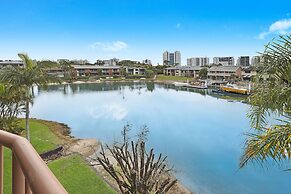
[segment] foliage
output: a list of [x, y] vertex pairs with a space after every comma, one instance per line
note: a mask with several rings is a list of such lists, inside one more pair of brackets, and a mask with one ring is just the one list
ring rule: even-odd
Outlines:
[[163, 65], [156, 65], [158, 66], [154, 66], [153, 69], [156, 74], [163, 74], [164, 73], [164, 69], [169, 67], [171, 66]]
[[199, 78], [204, 79], [208, 78], [207, 77], [208, 69], [206, 68], [202, 68], [199, 72]]
[[[51, 169], [57, 178], [65, 188], [70, 194], [77, 194], [81, 193], [92, 194], [116, 194], [101, 178], [97, 176], [93, 169], [78, 155], [72, 155], [68, 157], [63, 157], [59, 159], [52, 162], [48, 163], [49, 168]], [[52, 132], [55, 126], [55, 123], [41, 121], [32, 119], [30, 123], [32, 137], [31, 142], [33, 146], [39, 154], [56, 148], [60, 144], [62, 143], [61, 139]], [[11, 157], [11, 151], [5, 148], [4, 161], [4, 189], [5, 193], [11, 193], [12, 166]], [[26, 125], [23, 119], [19, 124], [23, 127]]]
[[0, 92], [0, 129], [3, 130], [18, 134], [23, 130], [20, 126], [19, 128], [19, 123], [17, 117], [21, 112], [23, 112], [24, 105], [24, 101], [23, 96], [25, 95], [20, 95], [20, 93], [24, 93], [24, 91], [22, 90], [17, 90], [15, 89], [10, 87], [9, 89], [6, 85], [6, 87], [2, 84], [0, 84], [1, 89]]
[[124, 60], [120, 61], [116, 64], [120, 66], [125, 66], [134, 67], [140, 64], [140, 62], [133, 61], [129, 60]]
[[58, 68], [59, 66], [59, 64], [57, 62], [48, 60], [42, 60], [44, 61], [39, 61], [38, 60], [37, 65], [42, 66], [48, 68]]
[[[161, 155], [160, 153], [157, 159], [154, 153], [154, 148], [147, 152], [146, 147], [146, 136], [148, 132], [147, 126], [143, 128], [136, 141], [131, 140], [128, 136], [128, 132], [130, 131], [130, 126], [126, 125], [123, 130], [123, 142], [120, 144], [116, 144], [112, 147], [106, 146], [110, 154], [114, 159], [114, 163], [111, 159], [110, 160], [108, 155], [105, 151], [103, 145], [101, 148], [101, 156], [97, 156], [97, 160], [100, 164], [109, 174], [116, 182], [118, 185], [121, 193], [126, 194], [161, 194], [166, 193], [176, 184], [177, 180], [171, 178], [169, 173], [173, 170], [167, 167], [166, 158], [168, 158]], [[117, 165], [113, 165], [116, 161]]]
[[151, 70], [146, 69], [145, 72], [146, 77], [148, 77], [149, 78], [154, 76], [154, 72]]
[[[256, 79], [254, 90], [249, 99], [251, 104], [251, 108], [248, 115], [251, 121], [251, 125], [255, 130], [255, 132], [250, 134], [246, 142], [245, 150], [241, 160], [240, 166], [242, 167], [246, 165], [248, 161], [253, 161], [262, 162], [267, 161], [269, 157], [279, 163], [283, 163], [290, 159], [291, 155], [291, 97], [291, 35], [285, 35], [287, 36], [282, 36], [276, 41], [274, 41], [267, 45], [265, 50], [262, 56], [264, 60], [260, 65], [261, 70]], [[269, 115], [277, 115], [277, 123], [271, 124], [267, 123]], [[269, 78], [265, 82], [263, 79], [267, 74]]]
[[[57, 78], [51, 75], [47, 74], [45, 70], [41, 65], [37, 65], [36, 62], [29, 58], [27, 54], [18, 54], [18, 56], [22, 59], [24, 63], [24, 67], [13, 67], [9, 66], [2, 69], [1, 68], [0, 75], [0, 82], [1, 82], [16, 90], [25, 90], [23, 98], [25, 99], [25, 111], [26, 123], [27, 139], [30, 140], [29, 117], [29, 109], [30, 109], [29, 105], [32, 101], [33, 97], [33, 87], [34, 85], [45, 86], [47, 83], [59, 81]], [[20, 96], [23, 93], [19, 93]]]
[[77, 75], [77, 74], [73, 67], [72, 68], [72, 63], [64, 60], [65, 61], [61, 61], [60, 64], [60, 68], [61, 68], [65, 79], [70, 81], [71, 82], [76, 79]]

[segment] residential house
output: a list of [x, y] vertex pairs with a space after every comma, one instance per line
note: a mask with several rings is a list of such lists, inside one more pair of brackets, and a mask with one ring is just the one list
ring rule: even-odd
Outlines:
[[95, 76], [99, 75], [106, 76], [113, 76], [120, 75], [120, 67], [118, 66], [106, 66], [88, 65], [73, 65], [72, 67], [76, 70], [77, 74], [77, 76], [84, 76], [91, 75]]
[[212, 66], [208, 71], [208, 75], [207, 75], [209, 79], [216, 80], [228, 80], [233, 78], [236, 77], [240, 79], [242, 78], [242, 68], [238, 66]]
[[203, 68], [199, 66], [175, 66], [177, 67], [173, 67], [165, 68], [164, 70], [164, 74], [168, 76], [179, 76], [190, 77], [194, 77], [194, 78], [198, 77], [199, 73], [199, 71]]
[[137, 67], [131, 67], [125, 66], [124, 68], [127, 75], [145, 75], [146, 71], [146, 70], [145, 68]]
[[8, 66], [19, 67], [23, 67], [24, 65], [23, 61], [19, 60], [0, 60], [0, 68], [2, 68]]

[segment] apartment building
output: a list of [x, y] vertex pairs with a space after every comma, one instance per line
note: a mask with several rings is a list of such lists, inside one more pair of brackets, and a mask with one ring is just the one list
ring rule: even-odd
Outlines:
[[234, 66], [235, 64], [235, 62], [234, 57], [214, 57], [213, 59], [213, 63], [217, 65], [221, 64], [223, 66]]
[[251, 59], [251, 65], [254, 66], [258, 65], [262, 62], [261, 59], [263, 57], [259, 56], [253, 56]]
[[163, 64], [165, 65], [180, 66], [181, 64], [181, 55], [180, 51], [176, 51], [173, 53], [171, 53], [167, 51], [166, 50], [163, 54]]
[[175, 67], [165, 68], [164, 71], [164, 75], [171, 76], [179, 76], [190, 77], [194, 77], [194, 78], [198, 77], [199, 73], [199, 71], [203, 68], [199, 66], [177, 66]]
[[148, 65], [152, 65], [152, 64], [151, 60], [147, 59], [146, 59], [142, 61], [142, 63]]
[[249, 66], [250, 64], [250, 57], [248, 56], [240, 56], [239, 58], [238, 56], [237, 62], [237, 66]]
[[209, 58], [207, 57], [191, 57], [193, 58], [188, 58], [187, 61], [187, 66], [205, 66], [209, 65]]

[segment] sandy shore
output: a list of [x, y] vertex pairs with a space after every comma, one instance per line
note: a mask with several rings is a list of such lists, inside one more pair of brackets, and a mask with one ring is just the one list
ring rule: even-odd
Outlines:
[[[52, 121], [47, 121], [45, 120], [35, 119], [46, 125], [60, 138], [65, 149], [64, 154], [67, 155], [76, 153], [81, 155], [85, 158], [89, 165], [93, 167], [98, 175], [109, 185], [117, 191], [119, 191], [118, 186], [114, 180], [109, 175], [100, 165], [96, 165], [96, 157], [99, 156], [101, 145], [102, 144], [95, 139], [77, 139], [70, 135], [70, 128], [65, 124]], [[169, 191], [169, 194], [191, 194], [191, 192], [179, 182]], [[109, 158], [114, 165], [114, 158]], [[110, 153], [106, 154], [110, 156]]]

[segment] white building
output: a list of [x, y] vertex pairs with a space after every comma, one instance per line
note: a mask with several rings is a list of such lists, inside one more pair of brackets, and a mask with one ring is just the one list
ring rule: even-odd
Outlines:
[[23, 61], [19, 60], [0, 60], [0, 68], [8, 66], [19, 67], [23, 67], [24, 65]]
[[71, 61], [76, 65], [82, 65], [89, 64], [89, 62], [90, 61], [81, 59], [77, 60], [79, 59], [75, 59]]
[[262, 61], [261, 62], [262, 57], [260, 56], [253, 56], [251, 59], [251, 65], [254, 66], [259, 65]]
[[209, 65], [209, 58], [207, 57], [194, 57], [192, 58], [188, 58], [187, 61], [187, 66], [204, 66]]
[[119, 61], [120, 60], [116, 58], [112, 58], [114, 59], [104, 60], [103, 61], [104, 66], [116, 66]]
[[148, 65], [152, 65], [151, 60], [147, 59], [146, 59], [142, 61], [142, 63]]
[[214, 57], [213, 59], [213, 63], [217, 65], [220, 64], [223, 66], [234, 66], [235, 64], [235, 62], [234, 57]]
[[173, 53], [171, 53], [167, 51], [166, 50], [163, 54], [163, 64], [166, 65], [180, 66], [181, 64], [181, 55], [180, 51], [176, 51]]

